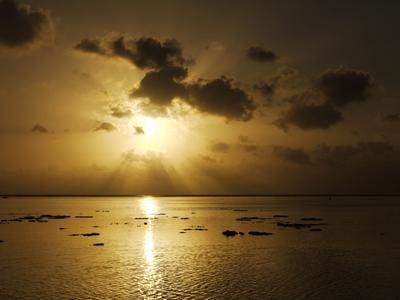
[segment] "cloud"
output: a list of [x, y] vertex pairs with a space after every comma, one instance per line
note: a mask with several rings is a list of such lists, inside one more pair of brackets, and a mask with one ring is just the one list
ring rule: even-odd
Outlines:
[[276, 54], [272, 51], [271, 50], [267, 50], [259, 46], [252, 46], [247, 49], [247, 50], [246, 54], [248, 58], [254, 61], [263, 63], [266, 62], [271, 62], [277, 59], [277, 58]]
[[133, 116], [133, 114], [131, 110], [127, 109], [123, 109], [119, 107], [112, 107], [111, 110], [111, 114], [113, 117], [120, 118], [128, 118]]
[[139, 87], [131, 92], [131, 97], [145, 98], [149, 98], [152, 103], [161, 106], [169, 106], [174, 98], [187, 98], [187, 91], [185, 85], [181, 81], [187, 77], [188, 72], [186, 68], [175, 66], [172, 67], [165, 67], [159, 70], [148, 72], [140, 82]]
[[273, 150], [272, 151], [273, 155], [282, 160], [286, 162], [305, 165], [306, 164], [310, 164], [311, 162], [309, 154], [304, 151], [304, 149], [279, 146], [273, 146]]
[[334, 125], [343, 120], [342, 113], [337, 110], [329, 104], [309, 104], [311, 105], [303, 104], [293, 104], [290, 109], [282, 114], [274, 123], [277, 126], [281, 128], [286, 131], [289, 129], [289, 126], [294, 125], [304, 130], [319, 129], [325, 129], [329, 128]]
[[74, 48], [83, 52], [93, 53], [106, 56], [107, 54], [106, 50], [105, 50], [101, 44], [101, 40], [97, 39], [92, 39], [86, 38], [82, 40], [74, 47]]
[[342, 66], [336, 69], [331, 69], [326, 71], [320, 75], [315, 84], [315, 87], [326, 97], [326, 102], [338, 107], [344, 107], [353, 102], [364, 102], [369, 98], [371, 89], [376, 85], [373, 78], [369, 73], [357, 70], [351, 69]]
[[183, 51], [181, 46], [177, 40], [173, 39], [167, 39], [163, 42], [162, 42], [150, 37], [141, 37], [136, 39], [132, 39], [121, 34], [119, 34], [107, 39], [90, 39], [86, 38], [80, 41], [75, 47], [75, 49], [84, 52], [97, 54], [103, 56], [124, 58], [137, 67], [141, 69], [150, 69], [155, 70], [173, 66], [181, 66], [192, 63], [192, 60], [183, 58]]
[[39, 8], [32, 8], [31, 6], [17, 3], [13, 0], [2, 0], [0, 3], [0, 46], [11, 48], [21, 48], [29, 46], [39, 42], [42, 42], [52, 35], [52, 29], [53, 27], [51, 18], [49, 13]]
[[45, 134], [49, 132], [47, 128], [39, 124], [36, 124], [32, 127], [31, 132], [34, 132], [41, 133]]
[[213, 80], [199, 80], [189, 86], [189, 98], [190, 96], [189, 104], [198, 109], [199, 111], [226, 117], [229, 120], [238, 120], [245, 121], [250, 120], [253, 116], [253, 112], [256, 108], [256, 104], [250, 96], [235, 83], [232, 79], [223, 76]]
[[384, 115], [382, 119], [385, 122], [400, 122], [400, 113], [391, 113]]
[[220, 153], [224, 154], [228, 153], [230, 149], [230, 145], [226, 143], [222, 142], [215, 142], [210, 145], [210, 150], [214, 153]]
[[384, 141], [367, 141], [363, 142], [359, 142], [354, 145], [337, 145], [331, 146], [324, 143], [316, 146], [313, 152], [316, 161], [328, 165], [336, 165], [347, 161], [358, 156], [366, 155], [373, 156], [378, 156], [395, 151], [395, 147], [391, 143]]
[[276, 86], [273, 84], [264, 82], [259, 84], [254, 85], [254, 89], [262, 94], [267, 102], [271, 102], [272, 100], [272, 98], [275, 92]]
[[[247, 121], [253, 117], [253, 112], [256, 108], [255, 102], [233, 79], [222, 77], [210, 80], [200, 79], [196, 81], [187, 82], [188, 72], [187, 66], [191, 64], [191, 60], [184, 57], [182, 48], [178, 41], [171, 39], [161, 42], [153, 38], [143, 37], [136, 39], [131, 39], [119, 34], [111, 38], [95, 39], [84, 39], [74, 47], [78, 50], [109, 57], [118, 57], [126, 59], [139, 68], [148, 70], [139, 83], [138, 87], [133, 89], [130, 94], [131, 98], [136, 98], [147, 112], [152, 112], [158, 114], [163, 114], [167, 112], [167, 108], [172, 106], [173, 100], [178, 98], [185, 104], [202, 112], [222, 116], [229, 120]], [[141, 98], [147, 98], [149, 102], [141, 102]]]
[[259, 149], [260, 148], [256, 145], [252, 144], [243, 144], [239, 145], [240, 147], [243, 151], [251, 154], [256, 155]]
[[99, 131], [103, 130], [109, 132], [115, 131], [117, 129], [116, 126], [111, 123], [107, 122], [104, 122], [99, 125], [99, 126], [94, 129], [94, 131]]
[[135, 132], [135, 134], [140, 135], [146, 134], [145, 133], [145, 132], [143, 128], [144, 127], [139, 126], [135, 126], [134, 128]]

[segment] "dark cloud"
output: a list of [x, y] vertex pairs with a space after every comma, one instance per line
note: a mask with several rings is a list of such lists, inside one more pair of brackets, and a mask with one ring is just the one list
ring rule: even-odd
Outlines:
[[375, 85], [374, 80], [369, 73], [343, 67], [338, 68], [325, 71], [316, 81], [316, 88], [321, 91], [326, 98], [327, 102], [338, 107], [344, 107], [352, 102], [365, 102], [370, 95], [370, 91]]
[[275, 92], [276, 87], [274, 84], [265, 82], [263, 83], [262, 83], [254, 85], [254, 89], [262, 94], [267, 102], [271, 102], [272, 100], [272, 98]]
[[35, 42], [42, 41], [51, 35], [52, 27], [52, 22], [48, 13], [41, 9], [32, 8], [32, 6], [20, 4], [12, 0], [2, 0], [0, 3], [0, 45], [5, 47], [16, 48], [28, 46], [34, 44]]
[[210, 145], [210, 150], [215, 153], [224, 153], [222, 154], [228, 153], [230, 149], [230, 145], [226, 143], [222, 142], [215, 142]]
[[255, 155], [256, 155], [259, 149], [260, 148], [256, 145], [252, 144], [241, 144], [240, 147], [244, 152], [249, 153]]
[[276, 60], [277, 56], [276, 55], [273, 51], [269, 50], [267, 50], [259, 46], [252, 46], [248, 48], [246, 54], [248, 58], [254, 61], [261, 62], [271, 62], [275, 60]]
[[36, 124], [32, 127], [31, 132], [43, 133], [47, 133], [49, 132], [47, 128], [39, 124]]
[[384, 115], [382, 119], [385, 122], [400, 122], [400, 113], [389, 113], [391, 114]]
[[95, 131], [99, 131], [103, 130], [108, 132], [115, 131], [117, 129], [116, 126], [111, 123], [107, 122], [104, 122], [102, 123], [93, 130]]
[[119, 107], [115, 107], [111, 108], [111, 114], [113, 117], [120, 118], [128, 118], [133, 116], [133, 114], [131, 110], [127, 109], [123, 109]]
[[319, 129], [325, 129], [329, 128], [334, 125], [343, 120], [342, 114], [329, 104], [314, 105], [314, 104], [306, 105], [308, 104], [293, 104], [290, 109], [282, 114], [274, 123], [277, 126], [281, 128], [286, 131], [288, 130], [290, 125], [294, 125], [304, 130]]
[[253, 111], [257, 108], [252, 98], [231, 79], [225, 77], [221, 77], [213, 80], [200, 80], [195, 83], [192, 83], [189, 87], [189, 91], [190, 99], [189, 104], [198, 109], [199, 111], [217, 115], [224, 116], [228, 119], [245, 121], [250, 120], [253, 116]]
[[144, 127], [139, 126], [135, 126], [134, 128], [135, 132], [135, 134], [140, 135], [146, 134], [145, 133], [145, 132], [143, 128]]
[[188, 72], [186, 68], [174, 66], [175, 67], [165, 67], [159, 70], [148, 72], [140, 82], [139, 87], [133, 90], [131, 94], [132, 97], [138, 97], [149, 98], [152, 103], [161, 106], [169, 106], [174, 98], [187, 98], [187, 93], [186, 86], [181, 81], [187, 77]]
[[395, 147], [391, 143], [384, 141], [367, 141], [365, 142], [359, 142], [353, 145], [337, 145], [331, 146], [324, 143], [316, 146], [313, 152], [316, 161], [328, 165], [336, 165], [347, 161], [356, 157], [365, 156], [378, 156], [395, 151]]
[[82, 40], [75, 46], [76, 51], [77, 50], [79, 50], [84, 52], [93, 53], [101, 55], [107, 55], [106, 51], [101, 44], [101, 41], [98, 39], [92, 39], [86, 38]]
[[304, 164], [310, 164], [311, 162], [309, 154], [304, 151], [304, 149], [279, 146], [274, 146], [272, 151], [273, 155], [282, 160], [286, 162], [287, 162], [306, 165]]
[[109, 39], [84, 39], [75, 46], [75, 49], [85, 52], [111, 57], [119, 57], [127, 60], [140, 69], [150, 69], [154, 70], [174, 66], [183, 66], [191, 63], [191, 60], [183, 58], [183, 51], [181, 46], [177, 40], [173, 39], [166, 39], [163, 43], [153, 38], [147, 37], [141, 37], [136, 39], [132, 39], [119, 34]]

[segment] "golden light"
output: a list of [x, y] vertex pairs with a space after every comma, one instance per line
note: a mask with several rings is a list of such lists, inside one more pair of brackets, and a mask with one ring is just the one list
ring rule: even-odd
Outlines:
[[143, 127], [144, 133], [146, 137], [152, 137], [155, 133], [157, 129], [157, 122], [155, 119], [149, 118], [148, 117], [143, 120]]
[[155, 199], [152, 197], [145, 197], [140, 200], [141, 202], [141, 204], [140, 205], [143, 212], [146, 216], [147, 217], [152, 217], [157, 211], [157, 207]]

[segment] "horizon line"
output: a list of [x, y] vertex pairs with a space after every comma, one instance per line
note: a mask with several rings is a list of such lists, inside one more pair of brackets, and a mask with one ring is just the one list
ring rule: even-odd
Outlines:
[[4, 198], [5, 197], [147, 197], [205, 197], [400, 197], [400, 193], [262, 193], [258, 194], [259, 193], [255, 194], [0, 194], [0, 197]]

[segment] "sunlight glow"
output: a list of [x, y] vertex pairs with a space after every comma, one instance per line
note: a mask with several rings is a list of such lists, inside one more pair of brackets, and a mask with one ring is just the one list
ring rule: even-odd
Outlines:
[[146, 216], [147, 217], [152, 217], [157, 211], [157, 207], [155, 199], [152, 197], [145, 197], [141, 199], [141, 205], [140, 203], [143, 212]]
[[154, 248], [153, 231], [150, 229], [145, 232], [144, 241], [144, 255], [146, 262], [148, 266], [152, 266], [154, 262]]
[[144, 133], [146, 137], [152, 137], [155, 133], [157, 129], [157, 122], [155, 119], [149, 118], [145, 118], [143, 122], [143, 127]]

